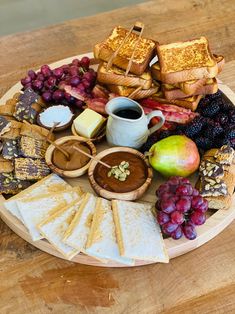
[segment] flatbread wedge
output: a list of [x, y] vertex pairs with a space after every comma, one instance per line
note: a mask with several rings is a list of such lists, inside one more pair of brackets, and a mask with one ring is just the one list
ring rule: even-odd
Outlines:
[[68, 245], [77, 249], [80, 251], [84, 251], [90, 230], [93, 217], [95, 210], [97, 198], [91, 194], [90, 193], [86, 193], [78, 211], [66, 232], [65, 233], [63, 241]]
[[79, 196], [75, 188], [71, 190], [58, 193], [51, 193], [45, 197], [42, 195], [18, 201], [17, 200], [17, 205], [24, 224], [27, 228], [34, 242], [43, 238], [36, 226], [52, 214], [59, 210], [66, 205], [78, 198]]
[[119, 249], [121, 256], [138, 260], [144, 260], [156, 262], [169, 263], [169, 258], [164, 243], [160, 229], [160, 228], [153, 214], [151, 205], [147, 204], [113, 200], [112, 205]]
[[50, 174], [50, 175], [32, 185], [28, 188], [7, 200], [4, 204], [5, 208], [9, 211], [20, 220], [22, 221], [22, 218], [18, 209], [17, 205], [17, 201], [23, 200], [33, 196], [41, 195], [49, 193], [58, 192], [58, 193], [67, 190], [71, 190], [72, 188], [71, 186], [57, 175], [55, 174]]
[[122, 264], [133, 266], [135, 261], [132, 259], [120, 256], [118, 245], [115, 233], [115, 227], [113, 218], [113, 214], [110, 201], [98, 197], [96, 204], [95, 212], [92, 223], [90, 232], [89, 234], [85, 252], [92, 256], [103, 259], [104, 258], [108, 260], [112, 260]]
[[69, 260], [79, 253], [79, 250], [73, 248], [62, 241], [65, 233], [74, 217], [78, 211], [83, 198], [80, 198], [67, 205], [62, 208], [52, 215], [51, 215], [40, 223], [37, 227], [40, 233], [62, 254]]

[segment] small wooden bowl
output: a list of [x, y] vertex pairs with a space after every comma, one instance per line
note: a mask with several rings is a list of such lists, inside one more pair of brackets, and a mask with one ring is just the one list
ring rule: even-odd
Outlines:
[[138, 199], [144, 194], [152, 182], [153, 174], [152, 168], [148, 165], [146, 157], [143, 154], [136, 150], [128, 147], [112, 147], [101, 152], [95, 157], [98, 159], [102, 159], [103, 157], [112, 153], [119, 152], [126, 152], [131, 153], [141, 158], [144, 162], [146, 166], [147, 172], [147, 174], [145, 182], [138, 188], [132, 191], [121, 193], [112, 192], [104, 189], [104, 188], [97, 183], [94, 176], [94, 172], [97, 165], [97, 161], [93, 160], [92, 160], [88, 170], [88, 178], [91, 185], [95, 192], [100, 196], [107, 199], [129, 200], [130, 201]]
[[[91, 161], [91, 160], [84, 166], [81, 168], [74, 170], [64, 170], [57, 167], [52, 163], [52, 158], [55, 147], [52, 143], [48, 148], [45, 155], [45, 161], [52, 171], [63, 177], [73, 178], [82, 176], [82, 175], [86, 173], [90, 165]], [[93, 156], [97, 155], [96, 154], [96, 149], [93, 143], [89, 141], [84, 141], [83, 137], [75, 136], [66, 136], [56, 140], [55, 143], [59, 145], [64, 143], [70, 140], [76, 140], [81, 143], [83, 143], [88, 146], [91, 152], [89, 153]]]
[[76, 129], [75, 128], [74, 124], [72, 124], [71, 130], [73, 135], [78, 136], [84, 139], [84, 141], [87, 140], [85, 141], [89, 140], [89, 141], [97, 143], [102, 141], [105, 138], [106, 134], [106, 122], [98, 134], [98, 136], [94, 138], [88, 139], [90, 138], [83, 137], [77, 133]]
[[[58, 132], [63, 131], [69, 128], [73, 122], [73, 121], [75, 117], [75, 115], [73, 115], [70, 120], [71, 121], [69, 121], [65, 124], [61, 126], [55, 127], [53, 132]], [[41, 113], [44, 111], [40, 112], [37, 116], [37, 124], [41, 126], [42, 127], [46, 128], [47, 129], [49, 130], [53, 127], [48, 127], [43, 124], [40, 119], [40, 113]]]

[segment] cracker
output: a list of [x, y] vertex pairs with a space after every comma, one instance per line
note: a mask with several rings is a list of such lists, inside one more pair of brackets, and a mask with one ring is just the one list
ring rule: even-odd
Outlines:
[[19, 143], [19, 139], [17, 138], [15, 139], [8, 139], [4, 140], [3, 145], [2, 151], [2, 155], [5, 159], [9, 159], [11, 160], [17, 158], [19, 155], [19, 151], [18, 147]]
[[4, 159], [1, 155], [0, 158], [0, 173], [7, 173], [12, 172], [14, 168], [13, 165], [12, 161]]
[[16, 194], [22, 190], [26, 188], [30, 185], [30, 182], [26, 181], [23, 181], [16, 179], [12, 171], [8, 173], [0, 173], [0, 194]]
[[1, 136], [2, 139], [15, 139], [19, 137], [20, 136], [21, 126], [22, 128], [22, 123], [20, 122], [11, 120], [10, 123], [11, 123], [10, 130]]
[[48, 148], [48, 145], [46, 141], [44, 141], [36, 139], [26, 136], [22, 136], [20, 139], [20, 144], [19, 146], [20, 154], [25, 157], [38, 158], [44, 158], [45, 156], [46, 149]]
[[[23, 123], [20, 134], [23, 136], [23, 135], [40, 140], [44, 140], [45, 142], [45, 138], [48, 136], [49, 132], [48, 130], [44, 128], [37, 125], [31, 125], [24, 123]], [[55, 138], [56, 137], [52, 134], [50, 134], [49, 139], [54, 140]]]
[[11, 126], [11, 122], [7, 120], [4, 116], [0, 116], [0, 136], [1, 136], [10, 131]]
[[49, 168], [44, 160], [38, 159], [35, 160], [31, 158], [16, 158], [15, 161], [15, 175], [17, 179], [24, 180], [39, 180], [45, 177], [50, 173], [50, 169]]

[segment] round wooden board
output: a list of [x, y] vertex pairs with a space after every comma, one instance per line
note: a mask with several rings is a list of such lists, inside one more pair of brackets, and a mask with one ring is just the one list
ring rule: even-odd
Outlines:
[[[230, 224], [235, 217], [235, 199], [233, 195], [233, 200], [230, 209], [226, 210], [219, 210], [214, 213], [207, 219], [205, 224], [197, 228], [197, 233], [198, 235], [196, 239], [191, 241], [184, 237], [176, 241], [170, 238], [164, 240], [170, 259], [184, 254], [201, 246], [216, 236]], [[0, 196], [0, 216], [5, 223], [18, 235], [25, 240], [41, 250], [57, 257], [65, 259], [65, 257], [56, 250], [50, 243], [45, 240], [41, 240], [33, 242], [27, 230], [21, 222], [9, 212], [5, 208], [3, 204], [5, 200], [3, 196]], [[95, 266], [112, 267], [126, 267], [128, 266], [111, 261], [106, 264], [99, 261], [92, 257], [83, 254], [79, 254], [72, 259], [73, 262]], [[155, 192], [158, 185], [162, 183], [163, 179], [155, 173], [153, 181], [150, 187], [141, 199], [141, 201], [145, 201], [154, 204], [156, 200]], [[83, 176], [75, 179], [67, 179], [68, 183], [74, 186], [78, 185], [81, 186], [84, 191], [93, 192], [86, 175]], [[0, 100], [0, 103], [3, 104], [17, 92], [21, 89], [21, 83], [17, 82]], [[60, 66], [66, 63], [70, 63], [75, 58], [80, 58], [84, 56], [94, 57], [92, 53], [75, 56], [61, 60], [50, 65], [53, 68]], [[235, 95], [232, 90], [221, 82], [219, 82], [219, 87], [228, 98], [235, 104]], [[99, 152], [108, 147], [104, 142], [97, 145], [97, 151]], [[136, 261], [136, 266], [140, 266], [153, 263], [154, 262]], [[189, 179], [193, 184], [195, 181], [197, 176], [193, 176]], [[62, 135], [68, 135], [68, 132]]]

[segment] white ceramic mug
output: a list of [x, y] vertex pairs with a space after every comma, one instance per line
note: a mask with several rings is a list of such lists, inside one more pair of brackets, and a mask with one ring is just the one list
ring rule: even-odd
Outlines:
[[[115, 97], [109, 101], [106, 105], [106, 111], [109, 115], [106, 129], [106, 135], [107, 141], [110, 145], [115, 146], [126, 146], [138, 149], [147, 141], [148, 136], [157, 130], [161, 128], [165, 121], [164, 116], [160, 110], [155, 110], [146, 115], [145, 114], [142, 107], [135, 101], [130, 99], [126, 97]], [[130, 119], [121, 117], [116, 115], [115, 112], [127, 109], [132, 109], [139, 112], [140, 117], [136, 119]], [[159, 123], [148, 129], [148, 125], [150, 121], [154, 117], [159, 117], [160, 119]]]

